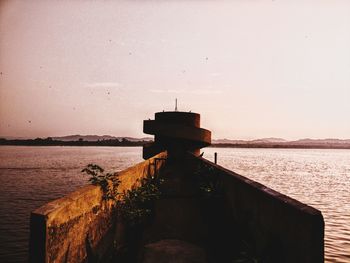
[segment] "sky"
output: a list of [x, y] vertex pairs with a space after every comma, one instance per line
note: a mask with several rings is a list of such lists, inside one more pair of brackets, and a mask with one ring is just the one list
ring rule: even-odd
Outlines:
[[0, 136], [29, 137], [41, 137], [86, 134], [143, 137], [142, 126], [144, 119], [154, 119], [154, 112], [173, 110], [176, 97], [179, 110], [201, 113], [201, 126], [212, 131], [212, 138], [247, 139], [274, 137], [289, 139], [310, 138], [350, 138], [350, 1], [330, 0], [276, 0], [270, 1], [254, 0], [210, 1], [192, 0], [136, 1], [19, 1], [0, 1]]

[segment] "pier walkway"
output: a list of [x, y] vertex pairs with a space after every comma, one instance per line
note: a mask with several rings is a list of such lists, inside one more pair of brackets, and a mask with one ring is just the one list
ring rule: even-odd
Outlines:
[[152, 203], [152, 216], [140, 224], [132, 225], [130, 221], [121, 218], [122, 210], [111, 200], [106, 200], [104, 190], [98, 185], [86, 186], [69, 195], [44, 205], [31, 213], [30, 232], [30, 263], [98, 263], [107, 262], [150, 263], [231, 262], [306, 263], [322, 263], [324, 259], [324, 222], [322, 213], [318, 210], [204, 159], [200, 155], [200, 148], [209, 145], [211, 141], [211, 132], [200, 127], [200, 117], [198, 113], [174, 112], [156, 112], [154, 121], [144, 121], [144, 132], [156, 135], [154, 143], [143, 148], [144, 161], [118, 173], [119, 181], [118, 192], [125, 193], [140, 186], [140, 182], [146, 178], [160, 178], [165, 181], [160, 186], [161, 197]]

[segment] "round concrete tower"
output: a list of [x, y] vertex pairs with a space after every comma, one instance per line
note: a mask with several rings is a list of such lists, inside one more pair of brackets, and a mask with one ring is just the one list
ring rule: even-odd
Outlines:
[[162, 151], [167, 150], [169, 155], [175, 155], [177, 156], [184, 155], [185, 152], [189, 151], [195, 154], [199, 154], [199, 149], [207, 146], [211, 144], [211, 131], [201, 128], [200, 127], [200, 114], [188, 112], [171, 111], [173, 112], [161, 112], [155, 113], [155, 120], [144, 120], [143, 133], [155, 135], [154, 143], [144, 146], [143, 151], [143, 158], [147, 159], [157, 154]]

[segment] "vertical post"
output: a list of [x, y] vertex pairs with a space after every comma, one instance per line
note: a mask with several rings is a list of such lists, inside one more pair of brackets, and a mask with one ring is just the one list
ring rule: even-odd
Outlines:
[[175, 111], [177, 111], [177, 99], [176, 97], [175, 106]]
[[217, 164], [217, 152], [215, 152], [214, 155], [214, 163]]

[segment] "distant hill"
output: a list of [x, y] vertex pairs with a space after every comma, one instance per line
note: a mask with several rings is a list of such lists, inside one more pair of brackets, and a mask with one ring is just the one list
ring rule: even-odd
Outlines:
[[12, 139], [0, 138], [0, 145], [15, 145], [38, 146], [122, 146], [120, 147], [129, 146], [131, 147], [136, 146], [142, 146], [150, 142], [152, 138], [142, 138], [138, 139], [130, 137], [117, 137], [106, 135], [102, 136], [92, 135], [69, 135], [71, 136], [55, 137], [40, 138], [30, 139]]
[[289, 141], [279, 138], [262, 138], [264, 139], [248, 140], [238, 140], [220, 139], [212, 141], [213, 146], [222, 147], [235, 147], [258, 148], [339, 148], [343, 148], [350, 149], [350, 139], [335, 139], [331, 138], [327, 139], [301, 139], [293, 141]]
[[[140, 138], [128, 137], [119, 137], [108, 135], [81, 135], [74, 135], [46, 138], [32, 138], [32, 139], [16, 137], [0, 136], [0, 145], [74, 145], [83, 146], [87, 145], [96, 146], [100, 145], [105, 146], [142, 146], [148, 142], [153, 141], [153, 137], [144, 137]], [[308, 138], [290, 141], [280, 138], [261, 138], [263, 139], [247, 140], [215, 139], [212, 140], [212, 146], [217, 147], [251, 148], [316, 148], [339, 149], [350, 149], [350, 139], [337, 139], [333, 138], [321, 139], [310, 139]]]
[[150, 141], [154, 140], [150, 137], [137, 138], [129, 137], [119, 137], [108, 135], [67, 135], [69, 136], [53, 137], [52, 138], [52, 139], [62, 141], [79, 141], [77, 140], [82, 139], [85, 141], [95, 141], [112, 140], [116, 140], [116, 139], [120, 141], [120, 140], [125, 139], [132, 142], [139, 141]]
[[337, 139], [299, 139], [301, 140], [292, 141], [289, 143], [298, 144], [350, 144], [350, 139], [343, 139], [345, 140]]
[[251, 143], [282, 143], [287, 142], [287, 140], [280, 138], [265, 138], [261, 139], [256, 139], [251, 141]]
[[288, 142], [284, 139], [280, 138], [261, 138], [263, 139], [247, 140], [239, 140], [221, 139], [212, 140], [212, 143], [217, 144], [227, 143], [232, 144], [247, 144], [266, 143], [281, 143]]

